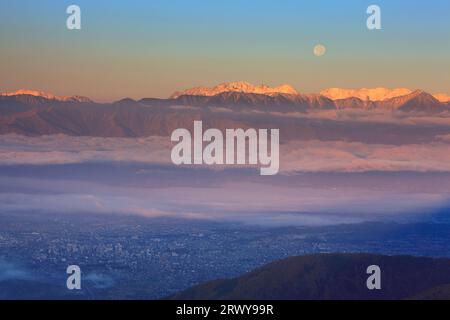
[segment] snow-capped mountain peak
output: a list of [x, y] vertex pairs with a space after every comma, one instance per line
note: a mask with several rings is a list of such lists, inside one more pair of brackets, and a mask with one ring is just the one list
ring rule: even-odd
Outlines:
[[263, 84], [256, 86], [247, 82], [243, 81], [236, 82], [232, 82], [224, 83], [218, 85], [214, 87], [197, 87], [174, 93], [171, 97], [173, 99], [183, 95], [202, 96], [214, 96], [222, 93], [229, 92], [249, 93], [258, 94], [271, 95], [284, 94], [297, 95], [299, 94], [291, 85], [285, 84], [275, 87], [271, 87]]
[[21, 89], [13, 92], [10, 92], [0, 93], [0, 96], [9, 96], [7, 97], [13, 96], [30, 95], [28, 96], [39, 97], [44, 98], [50, 100], [54, 100], [66, 102], [90, 102], [92, 101], [88, 98], [80, 96], [57, 96], [50, 93], [48, 93], [36, 90], [25, 89]]
[[380, 87], [378, 88], [369, 88], [353, 89], [331, 88], [321, 91], [321, 94], [333, 100], [338, 100], [350, 98], [356, 98], [360, 99], [364, 101], [382, 101], [410, 94], [414, 91], [406, 88], [399, 88], [391, 89]]

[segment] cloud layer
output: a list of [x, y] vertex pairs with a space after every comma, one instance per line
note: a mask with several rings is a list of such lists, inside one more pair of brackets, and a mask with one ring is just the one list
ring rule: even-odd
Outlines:
[[[378, 144], [370, 144], [359, 142], [309, 140], [303, 141], [290, 141], [280, 146], [280, 172], [284, 173], [299, 172], [346, 172], [391, 171], [442, 172], [450, 172], [450, 139], [448, 135], [440, 135], [431, 143], [422, 143], [398, 145]], [[0, 140], [0, 165], [41, 165], [107, 162], [136, 163], [172, 165], [170, 158], [172, 144], [168, 137], [126, 138], [74, 137], [60, 135], [33, 137], [27, 137], [16, 135], [1, 135]], [[210, 166], [202, 168], [215, 169], [223, 169], [223, 167]]]

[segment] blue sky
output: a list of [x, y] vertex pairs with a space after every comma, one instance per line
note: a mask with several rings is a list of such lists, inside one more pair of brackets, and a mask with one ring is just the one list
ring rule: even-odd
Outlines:
[[[289, 83], [302, 92], [316, 92], [328, 87], [371, 87], [376, 86], [421, 88], [433, 93], [442, 92], [450, 93], [450, 2], [445, 0], [419, 1], [406, 2], [401, 0], [377, 1], [352, 0], [346, 1], [300, 1], [236, 0], [220, 1], [202, 0], [120, 1], [106, 0], [88, 1], [84, 0], [64, 1], [0, 0], [0, 39], [4, 45], [0, 51], [0, 91], [9, 91], [24, 87], [62, 94], [81, 94], [100, 100], [112, 100], [126, 96], [137, 98], [153, 96], [166, 97], [176, 90], [199, 85], [214, 85], [220, 82], [242, 80], [273, 85]], [[69, 4], [78, 4], [82, 11], [82, 31], [70, 31], [65, 28], [66, 9]], [[382, 31], [369, 31], [366, 27], [366, 8], [372, 4], [380, 5], [382, 12]], [[328, 52], [320, 58], [312, 54], [313, 47], [320, 43], [326, 46]]]

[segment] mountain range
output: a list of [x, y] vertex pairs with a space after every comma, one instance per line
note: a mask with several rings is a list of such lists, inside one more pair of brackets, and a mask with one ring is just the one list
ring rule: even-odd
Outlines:
[[89, 98], [80, 96], [56, 96], [50, 93], [34, 90], [25, 89], [21, 89], [13, 92], [0, 93], [1, 98], [2, 97], [9, 97], [26, 96], [30, 96], [44, 98], [48, 100], [51, 100], [63, 102], [93, 102]]
[[[271, 263], [238, 278], [217, 280], [198, 285], [173, 296], [168, 299], [181, 300], [376, 300], [419, 299], [423, 300], [432, 299], [450, 299], [450, 259], [441, 259], [405, 256], [387, 256], [367, 254], [316, 254], [289, 258]], [[369, 276], [366, 272], [367, 266], [376, 265], [381, 268], [381, 290], [368, 290], [366, 284]]]
[[[176, 92], [169, 97], [175, 99], [181, 96], [205, 96], [209, 97], [218, 95], [223, 93], [230, 92], [252, 94], [259, 94], [271, 96], [282, 95], [292, 95], [297, 96], [301, 94], [295, 89], [291, 85], [285, 84], [275, 87], [271, 87], [264, 84], [256, 86], [244, 81], [223, 83], [211, 88], [209, 87], [198, 87]], [[392, 89], [379, 87], [377, 88], [345, 89], [339, 88], [330, 88], [321, 91], [319, 95], [334, 100], [339, 100], [351, 98], [357, 98], [364, 101], [384, 101], [390, 99], [409, 95], [414, 91], [406, 88], [398, 88]], [[446, 103], [450, 101], [450, 96], [442, 93], [433, 95], [434, 98], [441, 102]]]
[[256, 86], [244, 81], [240, 81], [238, 82], [222, 83], [212, 88], [204, 87], [197, 87], [189, 89], [180, 92], [176, 92], [169, 98], [175, 99], [183, 95], [198, 96], [214, 96], [222, 93], [229, 92], [248, 93], [268, 95], [270, 96], [279, 94], [283, 94], [298, 95], [299, 93], [291, 86], [287, 84], [272, 88], [272, 87], [263, 84]]
[[[322, 91], [318, 94], [301, 94], [291, 86], [287, 84], [272, 88], [266, 85], [255, 86], [247, 82], [240, 81], [220, 84], [212, 88], [204, 87], [198, 87], [176, 92], [167, 99], [145, 98], [137, 101], [129, 98], [114, 102], [113, 104], [139, 104], [147, 106], [182, 106], [241, 107], [269, 108], [275, 111], [298, 111], [305, 112], [309, 110], [324, 109], [380, 109], [408, 111], [414, 111], [437, 112], [446, 111], [450, 103], [450, 96], [443, 94], [432, 95], [421, 90], [414, 91], [404, 88], [390, 89], [386, 88], [360, 89], [350, 89], [330, 88]], [[36, 105], [62, 103], [85, 103], [96, 104], [90, 98], [79, 96], [67, 96], [61, 97], [35, 90], [22, 89], [14, 92], [0, 93], [1, 104], [12, 103], [16, 100], [23, 104]]]
[[[271, 88], [265, 85], [255, 86], [245, 82], [235, 82], [211, 88], [196, 88], [176, 93], [169, 99], [149, 98], [138, 100], [127, 98], [111, 103], [97, 103], [88, 98], [77, 96], [61, 97], [37, 91], [21, 90], [16, 92], [0, 94], [0, 134], [14, 133], [28, 135], [65, 134], [70, 135], [127, 137], [157, 135], [169, 135], [174, 128], [191, 126], [194, 120], [204, 120], [205, 124], [218, 128], [239, 127], [259, 127], [263, 125], [269, 128], [277, 124], [276, 115], [305, 114], [318, 111], [341, 110], [353, 110], [367, 112], [375, 111], [389, 114], [418, 115], [433, 116], [450, 113], [450, 102], [441, 102], [431, 94], [420, 90], [412, 91], [405, 89], [362, 89], [358, 91], [351, 91], [332, 89], [327, 90], [321, 94], [301, 94], [288, 85]], [[305, 133], [306, 128], [293, 119], [288, 126], [282, 125], [288, 130], [292, 126], [292, 134]]]

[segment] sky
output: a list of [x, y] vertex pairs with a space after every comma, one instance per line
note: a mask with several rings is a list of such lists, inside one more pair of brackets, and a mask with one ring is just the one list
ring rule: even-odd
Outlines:
[[[43, 0], [0, 0], [0, 92], [12, 91], [22, 88], [41, 90], [60, 95], [83, 95], [98, 101], [114, 101], [122, 98], [167, 97], [175, 91], [197, 86], [212, 86], [224, 82], [245, 80], [255, 84], [267, 84], [272, 86], [289, 83], [302, 93], [316, 92], [329, 87], [357, 88], [366, 87], [406, 87], [412, 89], [420, 88], [432, 93], [450, 93], [450, 0], [415, 1], [391, 0], [306, 1], [232, 0], [223, 1], [201, 0], [154, 0], [150, 1], [80, 0], [63, 1]], [[73, 3], [81, 7], [81, 30], [67, 30], [66, 25], [66, 8]], [[367, 6], [377, 4], [381, 9], [382, 29], [371, 31], [366, 28]], [[326, 54], [318, 58], [312, 53], [317, 43], [326, 46]]]

